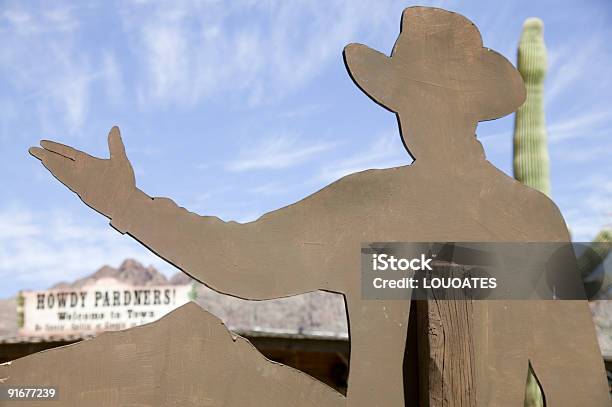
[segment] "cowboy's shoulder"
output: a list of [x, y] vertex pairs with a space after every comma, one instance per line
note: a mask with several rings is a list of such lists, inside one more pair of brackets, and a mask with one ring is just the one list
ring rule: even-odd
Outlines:
[[532, 235], [530, 240], [564, 241], [569, 239], [569, 232], [565, 221], [559, 208], [552, 199], [542, 192], [521, 183], [515, 180], [513, 184], [513, 188], [516, 192], [513, 194], [517, 202], [517, 208], [520, 208], [520, 217], [525, 225], [527, 225]]
[[329, 185], [330, 188], [338, 190], [376, 190], [381, 191], [389, 189], [397, 189], [405, 186], [406, 178], [409, 172], [408, 169], [409, 165], [382, 169], [368, 169], [352, 173], [344, 176]]

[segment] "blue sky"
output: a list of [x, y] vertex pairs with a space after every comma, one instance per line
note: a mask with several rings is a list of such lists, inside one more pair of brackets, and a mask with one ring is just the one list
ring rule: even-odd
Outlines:
[[[354, 86], [343, 66], [342, 49], [349, 42], [361, 42], [389, 54], [398, 33], [402, 9], [416, 3], [389, 1], [268, 1], [147, 2], [46, 2], [0, 1], [0, 170], [3, 190], [0, 208], [0, 297], [10, 296], [20, 289], [44, 288], [60, 280], [71, 280], [89, 273], [104, 264], [116, 265], [130, 256], [172, 275], [176, 270], [108, 226], [108, 221], [88, 208], [26, 152], [42, 138], [60, 141], [98, 156], [107, 157], [106, 135], [113, 124], [119, 125], [141, 189], [153, 196], [167, 196], [195, 212], [245, 222], [306, 196], [342, 176], [358, 170], [408, 164], [410, 160], [401, 143], [394, 115], [380, 108]], [[612, 5], [607, 1], [529, 1], [445, 1], [417, 3], [442, 7], [464, 14], [479, 26], [486, 46], [499, 51], [514, 63], [522, 24], [528, 16], [543, 18], [550, 66], [546, 86], [546, 110], [550, 147], [553, 197], [567, 219], [575, 240], [590, 240], [612, 217]], [[513, 116], [502, 119], [480, 124], [477, 131], [490, 161], [511, 175]]]

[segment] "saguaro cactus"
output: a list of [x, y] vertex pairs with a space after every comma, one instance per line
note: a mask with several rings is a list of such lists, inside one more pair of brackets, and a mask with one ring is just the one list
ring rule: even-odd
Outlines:
[[[550, 175], [544, 107], [544, 83], [547, 67], [547, 61], [546, 50], [543, 35], [543, 23], [541, 19], [531, 17], [524, 22], [523, 31], [519, 43], [517, 67], [523, 78], [527, 93], [526, 101], [518, 110], [515, 116], [514, 138], [513, 142], [514, 152], [513, 166], [514, 176], [517, 180], [550, 196]], [[531, 366], [529, 365], [526, 387], [524, 407], [540, 407], [544, 405], [542, 390], [539, 385]]]
[[546, 50], [543, 37], [543, 22], [537, 18], [529, 18], [525, 21], [518, 49], [518, 69], [524, 80], [527, 92], [526, 102], [519, 108], [515, 116], [513, 169], [515, 179], [550, 196], [549, 159], [545, 124], [544, 103], [544, 82], [547, 66]]
[[[527, 18], [524, 24], [518, 50], [518, 60], [517, 65], [525, 83], [527, 94], [526, 101], [518, 110], [515, 116], [513, 169], [515, 178], [519, 181], [550, 196], [550, 171], [544, 108], [544, 83], [547, 67], [546, 49], [543, 36], [543, 23], [539, 18]], [[578, 259], [578, 267], [585, 280], [589, 280], [589, 276], [601, 263], [609, 253], [610, 249], [609, 245], [596, 245], [596, 253], [589, 252]], [[530, 364], [527, 377], [524, 407], [542, 407], [544, 403], [544, 395]], [[609, 242], [611, 238], [610, 231], [604, 229], [595, 237], [594, 242]], [[595, 282], [597, 287], [606, 282], [604, 278], [602, 282]]]
[[[515, 116], [513, 169], [515, 179], [550, 196], [550, 174], [544, 108], [544, 83], [547, 67], [546, 49], [543, 37], [543, 21], [533, 17], [527, 19], [524, 24], [518, 50], [518, 68], [524, 80], [527, 92], [526, 102], [520, 107]], [[596, 244], [598, 262], [588, 261], [586, 257], [579, 259], [578, 266], [585, 280], [589, 280], [591, 273], [597, 268], [610, 252], [610, 245]], [[611, 239], [611, 230], [603, 228], [594, 239], [594, 243], [609, 243]]]

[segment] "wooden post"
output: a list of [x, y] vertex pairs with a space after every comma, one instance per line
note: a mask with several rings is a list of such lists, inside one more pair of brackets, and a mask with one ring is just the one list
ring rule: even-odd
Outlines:
[[[468, 295], [462, 297], [437, 299], [436, 294], [432, 296], [436, 299], [417, 301], [418, 362], [419, 366], [419, 406], [456, 407], [476, 406], [475, 348], [474, 339], [476, 334], [474, 330], [474, 308], [476, 304]], [[440, 270], [450, 276], [462, 274], [454, 272], [461, 268], [453, 266], [444, 267]], [[447, 291], [459, 295], [464, 295], [457, 290]]]

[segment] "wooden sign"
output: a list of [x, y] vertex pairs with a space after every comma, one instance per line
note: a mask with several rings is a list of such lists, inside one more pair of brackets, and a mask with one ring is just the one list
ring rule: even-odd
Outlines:
[[68, 335], [87, 335], [112, 330], [126, 329], [155, 321], [190, 300], [191, 285], [137, 286], [115, 282], [106, 285], [101, 279], [99, 284], [73, 289], [57, 289], [41, 291], [24, 291], [20, 293], [22, 299], [21, 312], [23, 324], [18, 331], [20, 337], [60, 337]]

